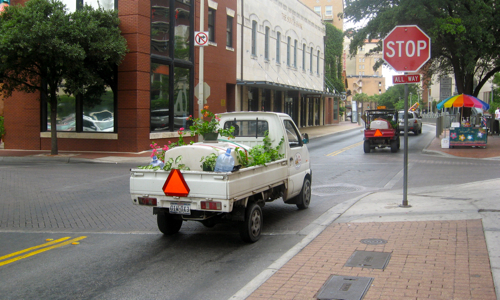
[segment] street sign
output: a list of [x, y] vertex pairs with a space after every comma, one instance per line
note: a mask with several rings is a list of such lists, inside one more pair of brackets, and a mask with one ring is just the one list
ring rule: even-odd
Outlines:
[[417, 83], [420, 82], [420, 74], [415, 74], [417, 75], [394, 75], [393, 78], [393, 84], [413, 83]]
[[406, 25], [404, 26], [397, 26], [387, 35], [383, 41], [383, 59], [398, 72], [416, 72], [430, 59], [431, 47], [431, 40], [417, 25]]
[[[204, 87], [203, 96], [204, 100], [206, 101], [209, 96], [210, 96], [211, 90], [210, 86], [205, 82], [204, 81], [203, 89]], [[197, 98], [200, 92], [200, 85], [199, 83], [195, 86], [194, 93]]]
[[207, 46], [208, 44], [208, 31], [195, 31], [195, 38], [194, 36], [195, 42], [195, 46]]

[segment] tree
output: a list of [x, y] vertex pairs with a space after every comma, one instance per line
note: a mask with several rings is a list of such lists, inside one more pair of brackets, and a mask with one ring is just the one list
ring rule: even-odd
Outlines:
[[[458, 92], [477, 96], [480, 90], [490, 77], [500, 70], [500, 25], [499, 4], [497, 0], [480, 0], [476, 1], [460, 0], [456, 1], [440, 0], [351, 0], [344, 11], [347, 20], [357, 22], [365, 19], [369, 19], [365, 27], [358, 30], [350, 30], [353, 34], [353, 39], [350, 46], [350, 55], [356, 54], [358, 48], [364, 44], [365, 39], [380, 39], [379, 46], [375, 51], [380, 51], [382, 46], [382, 39], [397, 25], [418, 25], [431, 39], [431, 60], [423, 69], [426, 78], [430, 78], [434, 75], [454, 74]], [[379, 67], [384, 62], [379, 62], [375, 68]]]
[[493, 90], [493, 101], [490, 101], [490, 109], [487, 111], [490, 112], [493, 116], [495, 111], [499, 106], [500, 108], [500, 73], [496, 73], [494, 76], [493, 83], [498, 87], [494, 89]]
[[341, 30], [329, 23], [325, 23], [326, 32], [325, 35], [325, 80], [328, 86], [332, 87], [338, 92], [344, 92], [345, 88], [342, 75], [343, 68], [342, 63], [343, 47], [342, 49], [343, 41], [343, 34]]
[[[365, 103], [369, 101], [369, 96], [365, 93], [357, 93], [352, 97], [352, 101], [356, 101], [356, 105], [359, 103]], [[363, 115], [363, 105], [361, 105], [361, 110], [360, 114]]]
[[86, 106], [92, 106], [100, 103], [101, 96], [108, 86], [116, 92], [116, 68], [121, 62], [127, 50], [126, 41], [121, 35], [117, 11], [106, 11], [102, 8], [96, 9], [86, 5], [73, 13], [68, 13], [63, 3], [57, 0], [30, 0], [24, 5], [9, 6], [0, 17], [0, 78], [3, 82], [0, 91], [5, 97], [11, 96], [14, 90], [29, 93], [39, 92], [42, 100], [47, 100], [50, 105], [51, 131], [51, 155], [58, 155], [56, 119], [58, 103], [60, 99], [58, 92], [64, 82], [63, 91], [70, 95], [81, 96]]
[[[386, 106], [387, 108], [396, 109], [404, 109], [404, 96], [405, 98], [404, 89], [404, 85], [400, 84], [395, 84], [397, 85], [390, 86], [385, 93], [381, 94], [378, 104], [382, 106]], [[419, 87], [415, 84], [408, 84], [408, 91], [415, 95], [416, 95]]]

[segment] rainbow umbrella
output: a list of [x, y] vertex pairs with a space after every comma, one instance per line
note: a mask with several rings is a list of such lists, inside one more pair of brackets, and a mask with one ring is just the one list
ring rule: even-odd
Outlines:
[[461, 94], [459, 95], [452, 96], [444, 100], [437, 104], [437, 109], [442, 109], [443, 107], [447, 108], [454, 107], [473, 107], [480, 108], [484, 110], [488, 110], [490, 105], [486, 103], [479, 99], [475, 97], [470, 95]]

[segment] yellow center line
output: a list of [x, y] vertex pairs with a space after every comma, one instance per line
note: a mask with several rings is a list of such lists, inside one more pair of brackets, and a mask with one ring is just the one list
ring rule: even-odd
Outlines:
[[40, 248], [46, 247], [63, 241], [68, 239], [71, 237], [65, 237], [47, 243], [32, 247], [22, 250], [0, 257], [0, 260], [3, 260], [7, 258], [21, 254], [27, 252]]
[[325, 156], [335, 156], [341, 153], [356, 147], [361, 145], [365, 142], [364, 141], [360, 141], [362, 142], [359, 142], [350, 146], [344, 148], [328, 154]]
[[[68, 241], [64, 242], [48, 247], [35, 251], [31, 252], [21, 256], [1, 262], [0, 261], [0, 266], [1, 266], [20, 260], [40, 253], [57, 248], [63, 246], [73, 243], [86, 238], [86, 236], [80, 236], [82, 237], [75, 238]], [[27, 249], [16, 252], [17, 254], [14, 253], [1, 257], [1, 259], [22, 253], [37, 248], [45, 246], [48, 244], [54, 243], [61, 240], [67, 239], [68, 238], [65, 238], [58, 240], [42, 245], [37, 246]]]

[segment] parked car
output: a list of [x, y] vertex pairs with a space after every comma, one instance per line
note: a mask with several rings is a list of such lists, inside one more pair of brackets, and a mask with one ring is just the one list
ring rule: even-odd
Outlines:
[[83, 131], [88, 131], [109, 132], [113, 132], [114, 130], [114, 122], [113, 118], [109, 118], [104, 120], [96, 120], [88, 116], [83, 116]]
[[[414, 111], [408, 111], [408, 132], [412, 131], [415, 135], [422, 133], [422, 117], [418, 115], [418, 113]], [[404, 131], [404, 111], [399, 111], [398, 113], [399, 127], [400, 131]]]

